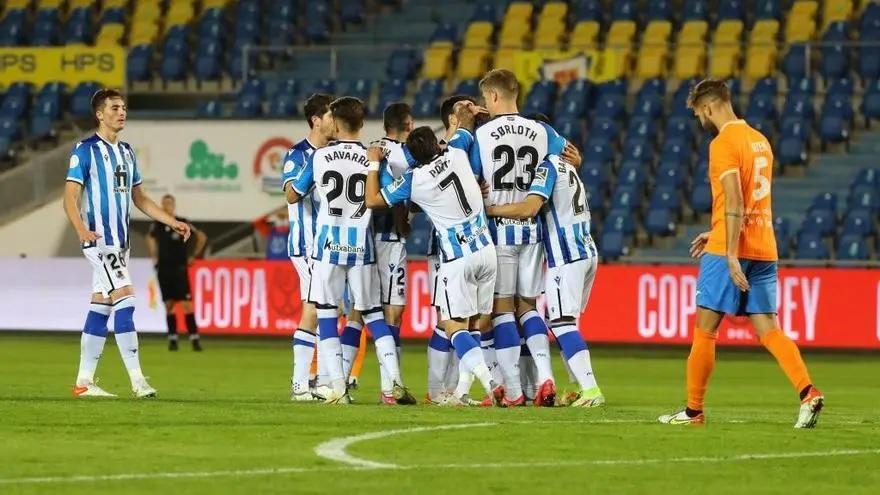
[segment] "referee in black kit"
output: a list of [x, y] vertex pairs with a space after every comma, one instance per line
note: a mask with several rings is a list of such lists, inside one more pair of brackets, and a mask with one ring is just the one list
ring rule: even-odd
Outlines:
[[[188, 267], [196, 256], [200, 256], [205, 248], [208, 237], [200, 230], [192, 227], [192, 238], [196, 242], [191, 252], [190, 247], [177, 232], [158, 222], [153, 222], [146, 238], [147, 247], [156, 268], [159, 286], [166, 309], [168, 332], [168, 347], [170, 352], [178, 350], [177, 319], [174, 307], [180, 302], [184, 311], [186, 324], [193, 350], [198, 351], [202, 350], [196, 325], [188, 275]], [[176, 201], [172, 195], [166, 194], [161, 201], [163, 210], [179, 221], [190, 223], [184, 218], [175, 215]]]

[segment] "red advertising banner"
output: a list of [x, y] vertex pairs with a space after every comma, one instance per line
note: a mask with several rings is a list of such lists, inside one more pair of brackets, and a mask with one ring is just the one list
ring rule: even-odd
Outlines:
[[[588, 307], [581, 319], [581, 330], [588, 342], [689, 344], [696, 310], [695, 299], [697, 266], [601, 265]], [[780, 269], [777, 303], [781, 328], [800, 345], [806, 347], [880, 349], [880, 271], [863, 269], [792, 268]], [[291, 264], [285, 261], [210, 260], [197, 262], [190, 272], [197, 321], [207, 334], [292, 335], [299, 319], [300, 311], [298, 278]], [[407, 302], [402, 331], [403, 336], [409, 338], [427, 338], [436, 323], [436, 313], [430, 305], [428, 271], [425, 261], [411, 261], [409, 265]], [[719, 335], [719, 343], [725, 345], [757, 345], [746, 318], [726, 318]]]

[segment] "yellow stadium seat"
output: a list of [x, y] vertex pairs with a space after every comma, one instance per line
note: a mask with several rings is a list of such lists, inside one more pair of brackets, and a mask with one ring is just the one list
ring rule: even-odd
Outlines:
[[623, 45], [629, 45], [633, 40], [636, 29], [636, 24], [632, 21], [614, 21], [611, 25], [606, 40], [606, 44]]
[[6, 3], [6, 10], [17, 9], [25, 9], [30, 7], [31, 0], [8, 0]]
[[211, 8], [224, 8], [228, 4], [230, 0], [203, 0], [202, 5], [202, 9], [205, 10]]
[[709, 69], [710, 77], [718, 79], [725, 79], [736, 75], [740, 57], [739, 46], [735, 47], [723, 47], [713, 48], [712, 58], [709, 62], [710, 67]]
[[544, 6], [539, 15], [539, 23], [546, 19], [564, 21], [568, 11], [568, 2], [552, 1], [544, 4]]
[[470, 79], [480, 77], [487, 71], [489, 59], [489, 50], [484, 48], [464, 48], [459, 55], [456, 75], [460, 79]]
[[96, 0], [70, 0], [68, 4], [70, 11], [77, 8], [90, 7], [97, 3]]
[[823, 16], [824, 26], [823, 31], [831, 22], [840, 21], [848, 21], [852, 17], [854, 8], [852, 0], [826, 0], [823, 5]]
[[194, 7], [192, 4], [182, 3], [174, 3], [167, 13], [165, 18], [168, 25], [185, 24], [192, 20], [194, 16]]
[[508, 23], [503, 26], [498, 41], [499, 46], [504, 47], [523, 47], [531, 33], [531, 28], [529, 24], [524, 24], [516, 22], [518, 23]]
[[64, 2], [64, 0], [38, 0], [36, 3], [38, 9], [59, 9]]
[[673, 73], [673, 77], [683, 79], [703, 76], [705, 73], [706, 49], [704, 45], [682, 45], [675, 53]]
[[520, 50], [502, 48], [497, 51], [494, 59], [493, 68], [500, 68], [507, 69], [512, 71], [516, 70], [516, 57]]
[[141, 0], [136, 3], [133, 18], [139, 21], [149, 19], [153, 20], [160, 19], [162, 15], [161, 7], [158, 2], [152, 2]]
[[667, 48], [664, 46], [657, 46], [655, 47], [644, 47], [640, 50], [637, 61], [636, 70], [636, 78], [641, 79], [647, 79], [665, 76], [666, 70], [666, 62]]
[[105, 10], [113, 8], [124, 8], [128, 6], [130, 0], [105, 0], [103, 3], [103, 9]]
[[758, 79], [770, 76], [775, 69], [777, 54], [776, 46], [764, 45], [759, 46], [754, 46], [749, 48], [746, 59], [745, 72], [745, 77], [753, 81]]
[[643, 42], [652, 43], [666, 43], [669, 39], [673, 25], [667, 21], [650, 21], [646, 27], [643, 37]]
[[96, 45], [100, 45], [104, 46], [111, 45], [121, 45], [125, 32], [125, 25], [118, 23], [107, 23], [102, 26], [96, 38]]
[[148, 20], [146, 21], [139, 21], [132, 25], [129, 37], [129, 45], [150, 44], [154, 42], [157, 37], [159, 32], [158, 25], [153, 20]]
[[595, 21], [584, 21], [577, 24], [574, 29], [570, 38], [569, 44], [572, 49], [580, 50], [591, 49], [597, 45], [597, 40], [600, 29], [599, 23]]
[[560, 22], [560, 24], [552, 24], [548, 22], [541, 25], [535, 34], [534, 43], [536, 48], [550, 48], [555, 49], [561, 47], [566, 31], [563, 21], [552, 21], [555, 22]]
[[749, 43], [752, 44], [760, 43], [767, 44], [775, 44], [778, 36], [779, 28], [779, 22], [775, 20], [759, 20], [754, 25], [749, 35]]
[[786, 28], [785, 36], [785, 40], [790, 43], [793, 42], [803, 42], [812, 40], [816, 33], [816, 25], [813, 19], [805, 17], [801, 17], [797, 19], [789, 18]]
[[[788, 18], [805, 16], [815, 20], [818, 10], [818, 2], [811, 0], [798, 0], [792, 4], [791, 8], [788, 15]], [[826, 2], [833, 1], [835, 0], [826, 0]]]
[[487, 47], [491, 45], [491, 38], [494, 31], [494, 24], [487, 22], [473, 22], [469, 24], [465, 33], [464, 42], [464, 47]]
[[524, 21], [522, 20], [530, 21], [533, 11], [533, 4], [530, 2], [513, 2], [508, 7], [505, 13], [503, 23], [505, 24], [510, 21]]
[[732, 44], [739, 44], [741, 40], [743, 28], [743, 22], [736, 20], [726, 20], [719, 22], [713, 37], [713, 45]]
[[701, 44], [705, 42], [708, 29], [708, 23], [704, 21], [688, 21], [683, 24], [678, 40], [679, 43], [692, 44]]
[[425, 52], [422, 73], [422, 78], [433, 79], [443, 79], [449, 76], [451, 71], [452, 57], [453, 50], [452, 46], [443, 46], [431, 45]]

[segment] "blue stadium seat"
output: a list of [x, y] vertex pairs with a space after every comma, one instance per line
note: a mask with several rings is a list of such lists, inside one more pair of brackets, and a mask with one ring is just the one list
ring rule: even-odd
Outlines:
[[764, 93], [755, 93], [753, 92], [749, 99], [745, 114], [746, 120], [775, 120], [777, 115], [775, 103], [775, 96]]
[[613, 161], [614, 153], [613, 146], [608, 142], [604, 140], [596, 138], [589, 138], [584, 146], [583, 161], [582, 166], [585, 166], [589, 163], [598, 164], [602, 166], [609, 165]]
[[694, 78], [682, 80], [681, 82], [674, 92], [672, 104], [673, 107], [685, 107], [688, 96], [691, 88], [696, 85], [699, 80]]
[[684, 164], [675, 162], [668, 162], [661, 158], [660, 166], [658, 168], [655, 179], [656, 186], [668, 186], [676, 188], [684, 187], [687, 174], [687, 168]]
[[779, 160], [782, 165], [802, 165], [806, 163], [809, 157], [807, 145], [802, 138], [782, 135], [779, 145]]
[[599, 246], [598, 245], [600, 254], [604, 259], [611, 260], [615, 260], [627, 254], [628, 251], [623, 234], [619, 232], [603, 232]]
[[676, 230], [676, 226], [673, 212], [665, 208], [655, 209], [652, 208], [647, 214], [645, 221], [645, 229], [650, 235], [665, 236], [673, 235]]
[[811, 77], [804, 77], [793, 80], [789, 80], [788, 87], [788, 91], [789, 95], [812, 96], [815, 94], [815, 80]]
[[[336, 84], [336, 80], [330, 79], [320, 79], [313, 81], [311, 89], [311, 93], [318, 93], [335, 94], [337, 89]], [[389, 81], [388, 84], [399, 84], [399, 82], [393, 83]]]
[[639, 117], [645, 117], [653, 119], [656, 119], [662, 116], [664, 106], [663, 97], [659, 96], [660, 95], [647, 94], [638, 99], [633, 109], [632, 116]]
[[4, 137], [12, 141], [20, 139], [21, 135], [21, 130], [19, 125], [17, 119], [6, 116], [0, 116], [0, 137]]
[[748, 124], [765, 136], [771, 144], [776, 142], [776, 126], [774, 121], [769, 119], [763, 120], [758, 120], [747, 118]]
[[648, 2], [647, 8], [647, 20], [672, 20], [672, 11], [671, 2], [668, 0], [655, 0]]
[[622, 158], [622, 163], [631, 162], [636, 162], [641, 164], [648, 163], [653, 157], [653, 150], [651, 145], [646, 141], [642, 141], [634, 139], [629, 139], [624, 146]]
[[432, 43], [436, 41], [455, 43], [457, 37], [457, 30], [454, 24], [450, 23], [439, 23], [435, 29], [429, 40]]
[[606, 217], [604, 223], [603, 232], [618, 232], [627, 237], [634, 235], [636, 229], [635, 220], [632, 214], [626, 209], [611, 210]]
[[830, 255], [828, 249], [820, 237], [814, 233], [802, 233], [798, 235], [795, 256], [799, 259], [811, 259], [824, 260], [829, 259]]
[[717, 14], [719, 19], [740, 20], [745, 20], [745, 6], [743, 0], [720, 0], [718, 4], [718, 9]]
[[184, 79], [186, 75], [187, 67], [189, 63], [185, 54], [181, 53], [167, 53], [166, 51], [160, 63], [159, 74], [164, 81], [179, 81]]
[[821, 111], [822, 115], [827, 115], [829, 114], [841, 117], [849, 123], [854, 119], [854, 112], [852, 108], [852, 96], [845, 94], [838, 94], [828, 93], [823, 103]]
[[221, 58], [222, 50], [219, 42], [213, 41], [201, 43], [197, 51], [194, 70], [196, 79], [200, 81], [217, 80], [221, 77]]
[[2, 105], [0, 105], [0, 117], [11, 118], [18, 121], [26, 112], [28, 107], [29, 98], [19, 95], [6, 93], [8, 94], [3, 99]]
[[294, 116], [297, 113], [296, 100], [295, 96], [288, 94], [278, 93], [270, 100], [267, 115], [273, 118], [286, 118]]
[[687, 142], [692, 142], [694, 134], [693, 123], [693, 118], [672, 117], [667, 120], [664, 135], [668, 138], [672, 138], [681, 139]]
[[90, 9], [84, 8], [77, 8], [70, 12], [67, 22], [64, 27], [64, 41], [68, 44], [77, 44], [75, 43], [86, 44], [91, 43], [93, 31], [91, 25]]
[[833, 45], [821, 48], [821, 59], [819, 68], [819, 72], [826, 81], [847, 76], [849, 71], [849, 49], [841, 45]]
[[811, 132], [809, 124], [805, 121], [794, 118], [790, 118], [785, 121], [781, 129], [782, 138], [795, 138], [799, 139], [805, 143], [809, 141]]
[[691, 147], [686, 144], [683, 140], [669, 138], [665, 141], [662, 148], [660, 157], [661, 163], [673, 163], [684, 164], [690, 167], [690, 164], [692, 153]]
[[597, 219], [591, 222], [591, 233], [597, 229], [597, 224], [599, 216], [604, 210], [604, 197], [601, 191], [596, 190], [592, 190], [588, 187], [586, 192], [587, 196], [587, 205], [590, 210], [593, 219]]
[[701, 181], [694, 184], [691, 194], [690, 203], [693, 210], [698, 213], [710, 213], [712, 203], [711, 188], [709, 183], [705, 181]]
[[880, 168], [867, 168], [859, 171], [856, 177], [853, 181], [852, 186], [855, 187], [865, 185], [873, 187], [879, 191], [880, 191]]
[[851, 188], [847, 204], [849, 209], [857, 209], [864, 208], [876, 213], [880, 212], [880, 194], [874, 187], [862, 185]]
[[780, 15], [780, 0], [756, 0], [755, 13], [757, 19], [779, 19]]
[[786, 121], [794, 119], [801, 121], [812, 122], [814, 114], [812, 99], [810, 96], [795, 94], [790, 94], [785, 103], [782, 113], [782, 121], [784, 126]]
[[809, 210], [825, 210], [833, 212], [837, 212], [838, 199], [836, 194], [831, 192], [824, 192], [826, 193], [821, 193], [814, 197], [810, 205]]
[[615, 79], [613, 80], [604, 82], [596, 85], [596, 94], [599, 99], [606, 96], [616, 96], [624, 99], [627, 95], [628, 89], [628, 84], [626, 80], [622, 79]]
[[538, 113], [551, 114], [557, 90], [557, 84], [553, 81], [542, 81], [533, 85], [526, 99], [523, 113], [528, 114]]
[[345, 92], [346, 95], [353, 96], [360, 99], [365, 102], [369, 100], [370, 95], [372, 91], [372, 85], [373, 81], [368, 79], [355, 79], [357, 80], [350, 81]]
[[588, 189], [595, 192], [595, 196], [599, 196], [607, 191], [611, 176], [610, 169], [606, 164], [585, 160], [582, 164], [579, 170], [579, 174], [582, 180]]
[[849, 235], [843, 234], [838, 240], [837, 245], [836, 258], [842, 260], [865, 260], [869, 259], [868, 245], [864, 238], [859, 236]]
[[574, 17], [576, 22], [589, 20], [601, 22], [603, 19], [604, 10], [600, 0], [576, 0], [573, 2]]
[[28, 131], [30, 138], [35, 139], [39, 139], [54, 138], [56, 135], [54, 128], [54, 119], [46, 115], [34, 115], [30, 120]]
[[629, 124], [627, 130], [627, 136], [637, 138], [643, 139], [651, 143], [655, 141], [658, 131], [657, 126], [652, 119], [645, 117], [634, 117], [629, 120]]
[[[226, 31], [227, 29], [221, 21], [208, 21], [204, 20], [199, 23], [198, 32], [199, 42], [206, 40], [221, 42], [226, 36]], [[213, 11], [217, 9], [209, 9]]]
[[618, 186], [612, 195], [611, 209], [614, 210], [618, 209], [625, 210], [632, 212], [640, 208], [642, 200], [642, 194], [636, 187], [630, 186]]
[[95, 82], [83, 82], [76, 86], [71, 96], [70, 107], [70, 113], [75, 117], [82, 118], [91, 116], [91, 98], [100, 88], [99, 84]]
[[876, 229], [872, 213], [869, 209], [859, 209], [848, 210], [844, 218], [841, 233], [847, 235], [856, 235], [862, 237], [876, 235]]
[[475, 8], [469, 22], [487, 22], [496, 23], [497, 17], [494, 2], [479, 2]]
[[827, 90], [827, 95], [843, 95], [851, 97], [854, 93], [854, 83], [852, 79], [847, 77], [833, 80]]
[[109, 8], [102, 11], [99, 21], [99, 24], [102, 25], [110, 23], [115, 24], [125, 24], [125, 8]]
[[647, 178], [647, 170], [641, 163], [635, 162], [625, 162], [621, 167], [618, 173], [617, 179], [618, 187], [629, 187], [641, 192], [645, 185]]
[[777, 235], [781, 235], [786, 238], [790, 237], [791, 233], [791, 222], [788, 218], [782, 217], [776, 217], [773, 221], [773, 225], [774, 231]]
[[573, 99], [568, 99], [562, 96], [554, 112], [554, 115], [559, 118], [581, 118], [585, 115], [586, 108], [584, 104], [581, 100]]
[[860, 109], [868, 124], [870, 124], [870, 119], [880, 118], [880, 78], [869, 83], [865, 89], [865, 91]]
[[197, 118], [207, 119], [220, 118], [222, 117], [223, 111], [221, 103], [217, 100], [209, 100], [200, 104], [197, 108], [196, 114]]
[[362, 24], [365, 20], [365, 10], [363, 0], [347, 0], [342, 2], [340, 6], [339, 16], [340, 20], [343, 24]]
[[857, 59], [858, 63], [857, 71], [863, 83], [880, 78], [880, 46], [866, 46], [859, 49], [859, 55]]
[[148, 81], [150, 78], [150, 66], [153, 53], [153, 49], [151, 45], [137, 45], [129, 50], [126, 67], [127, 79], [130, 81]]
[[620, 135], [620, 127], [615, 121], [608, 118], [596, 118], [590, 127], [589, 132], [590, 138], [598, 138], [606, 140], [610, 142], [616, 142]]
[[612, 21], [625, 20], [635, 20], [637, 8], [634, 1], [630, 0], [619, 0], [612, 3], [611, 16]]
[[330, 30], [325, 21], [314, 20], [308, 23], [305, 29], [305, 35], [308, 41], [315, 43], [325, 43], [329, 41], [330, 35]]
[[708, 20], [708, 6], [705, 0], [685, 0], [684, 3], [682, 17], [684, 21], [693, 20]]
[[676, 214], [680, 213], [682, 204], [681, 195], [681, 191], [672, 185], [662, 185], [658, 184], [652, 192], [649, 204], [649, 209], [666, 209]]
[[584, 128], [583, 121], [579, 119], [567, 118], [561, 118], [554, 121], [553, 127], [558, 133], [569, 141], [574, 143], [578, 143], [582, 142], [584, 134]]
[[619, 120], [624, 117], [626, 113], [625, 102], [625, 97], [614, 95], [605, 95], [600, 98], [596, 106], [594, 118], [604, 118], [616, 120]]
[[261, 99], [258, 95], [245, 93], [240, 93], [237, 100], [233, 113], [233, 116], [237, 118], [254, 118], [262, 115]]
[[476, 79], [467, 79], [459, 82], [456, 88], [455, 94], [461, 94], [475, 97], [479, 97], [479, 81]]
[[826, 237], [832, 235], [836, 228], [836, 213], [830, 210], [811, 209], [807, 214], [801, 226], [800, 232], [809, 232], [814, 233], [822, 237]]

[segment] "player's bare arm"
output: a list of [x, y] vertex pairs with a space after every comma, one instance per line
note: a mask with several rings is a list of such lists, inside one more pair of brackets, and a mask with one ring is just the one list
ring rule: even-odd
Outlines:
[[208, 239], [206, 234], [202, 231], [192, 226], [190, 226], [192, 232], [195, 237], [195, 245], [193, 255], [189, 257], [188, 262], [191, 265], [195, 258], [203, 255]]
[[285, 192], [286, 200], [289, 204], [293, 204], [297, 203], [301, 200], [303, 196], [301, 195], [293, 188], [291, 183], [287, 183], [285, 186]]
[[578, 149], [574, 145], [567, 141], [563, 150], [560, 156], [562, 160], [576, 168], [579, 168], [582, 162], [582, 157]]
[[[456, 121], [456, 127], [465, 129], [471, 132], [473, 132], [476, 125], [475, 123], [475, 119], [478, 114], [484, 113], [488, 113], [486, 109], [477, 105], [470, 101], [465, 100], [456, 103], [453, 108], [453, 115]], [[450, 119], [450, 124], [453, 122]]]
[[371, 145], [367, 151], [367, 156], [369, 163], [366, 183], [365, 188], [365, 202], [368, 208], [375, 209], [384, 209], [390, 207], [380, 193], [379, 176], [379, 163], [384, 156], [385, 150], [378, 146]]
[[95, 232], [89, 231], [81, 217], [79, 204], [82, 192], [83, 186], [77, 182], [73, 181], [67, 181], [65, 187], [63, 201], [63, 208], [68, 218], [75, 230], [79, 239], [80, 243], [84, 244], [94, 242], [101, 236]]
[[704, 250], [707, 243], [709, 239], [710, 233], [709, 231], [698, 234], [691, 243], [689, 249], [690, 256], [693, 258], [700, 258], [704, 254]]
[[487, 206], [487, 215], [493, 217], [499, 217], [519, 219], [524, 219], [533, 218], [537, 215], [544, 203], [544, 198], [535, 194], [530, 194], [525, 200], [521, 202], [503, 205]]
[[149, 217], [172, 228], [176, 232], [182, 236], [185, 242], [189, 237], [191, 232], [189, 224], [181, 222], [166, 212], [154, 201], [148, 196], [141, 185], [137, 185], [132, 190], [132, 200], [136, 207]]
[[727, 260], [731, 278], [736, 286], [741, 290], [746, 291], [750, 288], [741, 267], [738, 256], [738, 249], [742, 226], [744, 210], [744, 202], [741, 189], [739, 171], [733, 171], [722, 176], [721, 180], [725, 203], [725, 217], [727, 256]]

